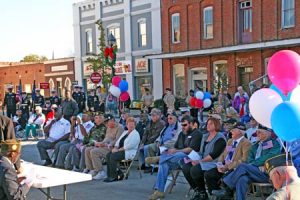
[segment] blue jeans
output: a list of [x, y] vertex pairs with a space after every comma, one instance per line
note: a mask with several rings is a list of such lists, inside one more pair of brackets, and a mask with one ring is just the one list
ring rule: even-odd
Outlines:
[[241, 200], [247, 199], [246, 198], [246, 194], [248, 189], [248, 185], [252, 183], [252, 182], [267, 183], [269, 182], [269, 176], [265, 173], [261, 172], [258, 167], [250, 164], [242, 163], [237, 167], [238, 168], [223, 178], [224, 183], [232, 189], [236, 188], [236, 199]]
[[160, 192], [164, 192], [164, 190], [167, 179], [169, 172], [170, 169], [177, 169], [181, 166], [179, 166], [179, 161], [185, 157], [186, 157], [186, 154], [182, 152], [178, 152], [174, 154], [162, 154], [160, 157], [159, 167], [156, 181], [155, 185], [155, 189], [159, 190]]
[[149, 150], [149, 145], [144, 145], [144, 146], [141, 150], [140, 148], [139, 161], [140, 165], [145, 164], [145, 158], [148, 157], [149, 157], [149, 152], [148, 154]]

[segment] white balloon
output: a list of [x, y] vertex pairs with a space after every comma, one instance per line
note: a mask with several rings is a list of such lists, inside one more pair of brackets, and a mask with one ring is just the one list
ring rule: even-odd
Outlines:
[[119, 98], [120, 94], [121, 94], [121, 90], [117, 87], [113, 85], [111, 85], [109, 89], [109, 92], [114, 96], [118, 98]]
[[269, 128], [272, 128], [271, 123], [271, 115], [273, 111], [279, 104], [283, 102], [283, 101], [279, 94], [275, 91], [266, 87], [255, 92], [251, 97], [249, 102], [249, 106], [250, 112], [254, 119], [259, 123]]
[[204, 93], [202, 91], [198, 91], [195, 93], [195, 97], [198, 99], [201, 99], [201, 101], [204, 97]]
[[203, 107], [206, 108], [210, 107], [212, 103], [211, 99], [205, 99], [203, 102]]
[[300, 85], [298, 85], [292, 92], [291, 94], [290, 101], [291, 102], [295, 103], [300, 104]]

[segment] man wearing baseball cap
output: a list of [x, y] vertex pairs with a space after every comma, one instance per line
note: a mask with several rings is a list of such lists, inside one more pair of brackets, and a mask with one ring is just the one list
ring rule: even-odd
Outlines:
[[23, 200], [27, 197], [25, 196], [29, 191], [29, 190], [33, 183], [34, 177], [29, 178], [28, 176], [25, 180], [24, 184], [20, 184], [17, 175], [15, 164], [19, 159], [21, 152], [21, 146], [20, 141], [14, 140], [16, 139], [13, 139], [4, 141], [1, 142], [0, 165], [0, 199], [8, 199]]
[[282, 154], [273, 157], [267, 160], [266, 159], [265, 166], [266, 172], [268, 173], [271, 181], [272, 181], [273, 185], [276, 190], [276, 192], [270, 195], [267, 199], [268, 200], [290, 199], [293, 200], [299, 199], [300, 185], [300, 178], [298, 177], [296, 168], [293, 166], [292, 161], [290, 156], [288, 156], [288, 159], [286, 163], [286, 154]]

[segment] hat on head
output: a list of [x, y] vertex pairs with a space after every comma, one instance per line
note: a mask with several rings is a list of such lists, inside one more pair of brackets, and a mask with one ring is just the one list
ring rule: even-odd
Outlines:
[[83, 89], [83, 86], [79, 85], [78, 86], [79, 89]]
[[181, 113], [190, 112], [190, 108], [188, 107], [181, 107], [180, 109]]
[[40, 92], [40, 88], [36, 88], [35, 90], [36, 92]]
[[114, 119], [114, 116], [110, 114], [105, 114], [104, 116], [105, 120], [103, 121], [107, 121], [111, 119]]
[[232, 124], [233, 125], [237, 123], [237, 120], [235, 118], [231, 118], [227, 120], [222, 123], [228, 124]]
[[74, 88], [79, 88], [79, 85], [74, 85]]
[[6, 140], [1, 142], [1, 154], [6, 153], [12, 152], [16, 152], [20, 153], [21, 151], [21, 145], [20, 141], [19, 141], [15, 139], [9, 139], [11, 140]]
[[291, 156], [292, 155], [288, 154], [288, 163], [286, 163], [286, 154], [282, 154], [275, 156], [266, 160], [264, 165], [265, 167], [265, 169], [268, 174], [272, 171], [271, 170], [277, 167], [283, 166], [287, 166], [285, 165], [288, 164], [288, 166], [293, 166], [292, 159], [291, 161]]
[[246, 131], [246, 127], [243, 123], [239, 122], [235, 122], [237, 123], [234, 123], [232, 129], [236, 128], [243, 131]]
[[159, 109], [155, 108], [153, 108], [150, 113], [150, 115], [161, 115], [161, 111]]
[[52, 89], [51, 92], [52, 93], [56, 92], [56, 90], [54, 89]]
[[270, 131], [268, 132], [273, 132], [273, 130], [260, 124], [259, 123], [258, 129], [263, 130]]
[[169, 113], [168, 112], [167, 116], [172, 115], [170, 116], [178, 117], [176, 112], [174, 111]]
[[5, 87], [8, 89], [13, 89], [13, 85], [10, 84]]
[[28, 94], [24, 91], [22, 91], [21, 94]]

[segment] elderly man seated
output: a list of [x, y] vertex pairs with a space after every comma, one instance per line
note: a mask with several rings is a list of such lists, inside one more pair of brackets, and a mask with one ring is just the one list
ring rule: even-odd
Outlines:
[[55, 164], [57, 168], [63, 168], [70, 169], [71, 165], [71, 155], [67, 158], [70, 159], [65, 162], [66, 157], [68, 153], [73, 151], [73, 148], [76, 148], [76, 145], [81, 144], [83, 140], [84, 136], [87, 136], [89, 132], [94, 125], [91, 121], [89, 116], [86, 114], [82, 114], [82, 119], [78, 116], [74, 117], [74, 115], [71, 119], [71, 128], [69, 140], [71, 142], [63, 144], [59, 147], [59, 150], [57, 160]]
[[222, 196], [232, 196], [230, 190], [235, 189], [236, 191], [236, 198], [240, 200], [246, 199], [246, 194], [248, 187], [252, 182], [267, 183], [269, 182], [269, 177], [264, 168], [264, 164], [266, 160], [274, 156], [279, 154], [281, 149], [280, 145], [276, 139], [272, 139], [270, 130], [265, 127], [260, 127], [257, 132], [257, 138], [258, 140], [251, 148], [248, 156], [247, 163], [241, 163], [235, 170], [224, 177], [223, 181], [226, 185], [225, 190], [213, 191], [212, 193], [217, 196], [221, 197]]
[[208, 191], [217, 190], [219, 190], [219, 183], [221, 178], [228, 173], [229, 173], [239, 166], [242, 162], [243, 163], [247, 161], [249, 151], [252, 145], [251, 144], [249, 140], [244, 137], [244, 132], [246, 128], [242, 123], [237, 122], [233, 126], [231, 130], [232, 139], [228, 140], [226, 148], [219, 158], [219, 162], [217, 163], [217, 167], [207, 171], [204, 175], [205, 176], [206, 184], [208, 188]]
[[45, 116], [42, 112], [42, 108], [39, 106], [38, 105], [35, 109], [35, 113], [32, 114], [29, 119], [25, 129], [25, 139], [27, 140], [29, 136], [30, 131], [31, 129], [32, 135], [35, 138], [37, 138], [36, 130], [42, 127], [45, 121]]
[[179, 135], [177, 140], [173, 148], [171, 148], [161, 154], [163, 155], [160, 156], [159, 167], [157, 177], [155, 185], [155, 190], [153, 194], [148, 198], [151, 200], [156, 200], [164, 197], [164, 190], [169, 172], [170, 169], [179, 169], [179, 161], [188, 155], [192, 150], [199, 152], [202, 135], [199, 130], [194, 128], [194, 121], [193, 117], [189, 116], [184, 116], [181, 121], [182, 131]]
[[16, 111], [16, 115], [13, 118], [13, 122], [15, 130], [16, 135], [18, 136], [18, 133], [21, 131], [25, 130], [26, 125], [26, 121], [27, 121], [25, 117], [25, 114], [24, 116], [21, 109], [20, 109]]
[[139, 161], [142, 169], [146, 169], [151, 167], [149, 166], [145, 167], [145, 157], [148, 157], [147, 152], [148, 154], [148, 149], [150, 144], [154, 143], [157, 138], [159, 137], [160, 133], [164, 127], [165, 124], [163, 120], [161, 120], [161, 112], [159, 109], [153, 108], [150, 114], [151, 116], [151, 120], [149, 124], [147, 126], [143, 135], [141, 142], [140, 148]]
[[52, 165], [52, 161], [49, 156], [47, 152], [48, 149], [55, 149], [54, 152], [55, 160], [57, 157], [59, 148], [62, 144], [67, 143], [70, 133], [70, 122], [62, 117], [62, 113], [61, 109], [55, 109], [54, 111], [54, 115], [55, 119], [54, 119], [46, 124], [44, 131], [46, 135], [47, 139], [37, 142], [37, 146], [40, 156], [42, 160], [45, 160], [44, 166]]
[[[149, 148], [144, 149], [144, 154], [149, 156], [150, 157], [154, 157], [160, 155], [161, 151], [166, 151], [166, 150], [174, 147], [174, 145], [178, 138], [179, 134], [182, 130], [181, 124], [178, 122], [177, 118], [178, 118], [176, 113], [172, 112], [167, 115], [167, 118], [168, 122], [164, 128], [161, 132], [159, 137], [156, 139], [155, 143], [149, 144]], [[144, 172], [149, 173], [147, 172], [152, 172], [152, 168], [147, 168]], [[146, 163], [147, 165], [147, 163], [148, 157], [145, 158]]]
[[288, 162], [286, 162], [286, 154], [282, 154], [276, 156], [269, 159], [265, 162], [265, 167], [266, 171], [269, 175], [270, 179], [271, 180], [276, 191], [267, 198], [267, 200], [271, 200], [292, 199], [299, 199], [300, 185], [300, 179], [297, 175], [297, 171], [295, 167], [294, 167], [291, 159], [289, 155], [288, 160]]
[[85, 172], [89, 172], [93, 177], [94, 180], [100, 180], [106, 178], [106, 173], [103, 168], [102, 163], [102, 159], [105, 158], [122, 134], [124, 130], [120, 124], [116, 122], [114, 116], [110, 114], [107, 114], [103, 117], [105, 118], [105, 122], [107, 125], [106, 133], [105, 134], [105, 138], [101, 141], [98, 140], [93, 142], [94, 146], [88, 147], [85, 150], [85, 160], [86, 168]]

